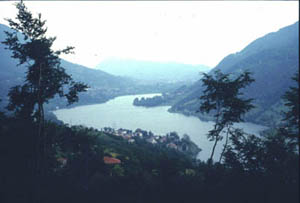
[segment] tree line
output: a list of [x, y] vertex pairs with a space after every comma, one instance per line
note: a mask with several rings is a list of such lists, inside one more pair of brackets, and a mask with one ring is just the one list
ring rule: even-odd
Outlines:
[[[38, 203], [57, 202], [120, 202], [221, 202], [299, 202], [299, 128], [299, 86], [292, 87], [282, 96], [289, 110], [284, 113], [283, 125], [265, 132], [260, 136], [254, 136], [233, 127], [233, 123], [243, 122], [243, 115], [253, 108], [252, 99], [244, 98], [239, 91], [254, 82], [249, 71], [236, 76], [218, 71], [213, 74], [205, 74], [202, 80], [205, 87], [204, 93], [200, 98], [202, 102], [199, 111], [213, 113], [215, 120], [214, 128], [208, 133], [208, 138], [214, 142], [210, 160], [193, 159], [177, 151], [152, 145], [141, 139], [132, 145], [121, 138], [105, 134], [94, 129], [81, 126], [69, 126], [45, 121], [43, 105], [56, 95], [66, 98], [70, 104], [79, 100], [78, 93], [86, 91], [87, 85], [73, 80], [60, 65], [59, 55], [71, 53], [72, 47], [53, 52], [52, 47], [55, 37], [47, 37], [45, 23], [40, 14], [34, 18], [23, 2], [16, 4], [18, 11], [16, 21], [8, 19], [8, 23], [15, 32], [6, 32], [7, 38], [3, 43], [12, 51], [12, 57], [18, 59], [20, 64], [26, 63], [27, 70], [24, 84], [11, 88], [9, 95], [10, 101], [7, 108], [15, 113], [12, 117], [0, 112], [0, 159], [2, 164], [0, 176], [0, 202], [34, 202]], [[226, 140], [220, 160], [214, 161], [214, 149], [224, 135]], [[120, 164], [108, 165], [103, 162], [103, 156], [115, 157], [121, 160]], [[19, 39], [18, 32], [22, 33], [23, 39]], [[293, 79], [298, 83], [298, 73]]]

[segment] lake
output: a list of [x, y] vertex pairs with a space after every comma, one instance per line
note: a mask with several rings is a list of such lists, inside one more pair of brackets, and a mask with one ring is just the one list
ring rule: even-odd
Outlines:
[[[198, 158], [202, 160], [206, 160], [209, 158], [213, 144], [213, 142], [208, 141], [206, 135], [213, 127], [213, 122], [201, 121], [199, 118], [191, 116], [186, 116], [181, 114], [168, 112], [169, 106], [152, 107], [150, 108], [133, 106], [133, 101], [135, 98], [148, 97], [152, 97], [161, 94], [147, 94], [143, 95], [138, 95], [120, 96], [101, 104], [87, 105], [66, 109], [62, 109], [54, 111], [57, 118], [65, 123], [72, 125], [82, 125], [99, 129], [106, 127], [111, 127], [116, 129], [123, 128], [131, 130], [135, 130], [138, 128], [152, 132], [157, 135], [164, 135], [175, 130], [180, 136], [187, 133], [190, 137], [202, 150], [199, 154]], [[260, 131], [266, 129], [266, 127], [250, 123], [239, 123], [234, 126], [244, 129], [245, 132], [255, 134], [259, 134]], [[221, 141], [217, 146], [214, 159], [217, 160], [220, 154], [222, 147]]]

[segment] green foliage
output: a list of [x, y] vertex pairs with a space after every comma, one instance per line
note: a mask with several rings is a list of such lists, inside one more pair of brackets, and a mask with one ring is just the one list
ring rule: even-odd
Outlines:
[[292, 138], [297, 141], [298, 137], [299, 139], [299, 73], [296, 73], [292, 79], [296, 82], [296, 86], [290, 87], [289, 91], [285, 91], [287, 92], [283, 95], [284, 102], [285, 101], [284, 105], [288, 107], [289, 109], [288, 111], [284, 113], [284, 118], [283, 120], [287, 122], [287, 127], [290, 132], [291, 135], [292, 133]]
[[124, 169], [119, 165], [114, 165], [112, 169], [112, 173], [118, 176], [124, 176]]
[[157, 96], [150, 98], [146, 98], [146, 100], [143, 96], [140, 100], [137, 98], [135, 98], [133, 102], [133, 105], [137, 106], [141, 106], [150, 107], [162, 105], [164, 102], [164, 100], [162, 96]]
[[[3, 42], [12, 52], [12, 57], [18, 59], [20, 63], [17, 65], [27, 64], [26, 80], [22, 86], [17, 86], [12, 88], [9, 94], [10, 98], [10, 102], [8, 108], [10, 110], [16, 110], [17, 115], [21, 115], [29, 118], [35, 110], [35, 105], [39, 106], [37, 113], [40, 116], [37, 118], [43, 117], [43, 104], [46, 103], [57, 94], [61, 97], [66, 97], [69, 103], [70, 104], [78, 100], [78, 93], [85, 91], [87, 87], [86, 84], [74, 82], [71, 78], [60, 65], [60, 61], [59, 57], [61, 53], [68, 54], [72, 52], [73, 47], [68, 47], [62, 50], [54, 51], [51, 49], [56, 37], [46, 37], [47, 28], [45, 26], [46, 21], [42, 21], [40, 13], [36, 19], [32, 15], [27, 9], [23, 2], [16, 4], [18, 13], [15, 21], [8, 19], [7, 20], [11, 28], [15, 32], [10, 32], [6, 31], [7, 39]], [[64, 86], [68, 86], [70, 91], [66, 94]], [[23, 39], [19, 39], [18, 33], [22, 33]]]
[[[78, 101], [78, 93], [86, 91], [87, 85], [80, 83], [74, 82], [71, 76], [66, 73], [64, 68], [60, 67], [60, 61], [59, 57], [62, 53], [67, 54], [71, 53], [73, 47], [68, 47], [62, 50], [53, 51], [52, 46], [56, 38], [46, 36], [47, 29], [44, 22], [41, 18], [41, 13], [35, 19], [22, 1], [16, 4], [18, 11], [15, 21], [11, 19], [6, 19], [13, 31], [5, 31], [7, 38], [3, 43], [8, 49], [12, 51], [12, 58], [18, 59], [20, 65], [26, 64], [27, 69], [24, 84], [13, 87], [9, 93], [9, 99], [8, 110], [14, 111], [17, 118], [24, 121], [28, 126], [32, 126], [33, 131], [27, 136], [30, 142], [32, 158], [25, 159], [31, 167], [25, 171], [31, 171], [30, 176], [33, 180], [33, 187], [31, 187], [33, 197], [32, 201], [36, 202], [40, 202], [42, 185], [46, 183], [46, 177], [50, 174], [49, 168], [53, 168], [53, 164], [55, 165], [54, 156], [55, 152], [53, 146], [52, 138], [45, 132], [44, 113], [44, 104], [49, 102], [56, 95], [67, 98], [69, 104]], [[69, 92], [65, 93], [68, 88]]]
[[[207, 163], [191, 159], [178, 151], [150, 144], [141, 139], [131, 144], [119, 137], [106, 134], [94, 129], [81, 126], [70, 126], [46, 122], [45, 127], [45, 133], [52, 136], [47, 136], [47, 154], [45, 162], [46, 172], [41, 178], [45, 184], [40, 186], [40, 197], [43, 202], [64, 202], [68, 201], [77, 202], [110, 202], [114, 203], [121, 202], [173, 202], [177, 203], [184, 202], [230, 202], [235, 203], [244, 202], [256, 202], [279, 203], [285, 200], [292, 203], [298, 202], [298, 181], [299, 171], [298, 162], [299, 156], [286, 140], [285, 132], [270, 132], [262, 137], [248, 135], [240, 130], [232, 130], [232, 142], [225, 154], [225, 163]], [[33, 183], [35, 177], [32, 173], [31, 168], [35, 155], [34, 144], [38, 126], [34, 123], [27, 120], [6, 117], [0, 121], [0, 160], [3, 164], [1, 168], [1, 202], [31, 202]], [[106, 165], [103, 161], [104, 152], [113, 154], [122, 162], [118, 165]], [[61, 157], [67, 159], [67, 164], [63, 165], [56, 160]], [[185, 140], [190, 140], [186, 135]], [[176, 137], [176, 133], [171, 135]]]
[[266, 132], [260, 137], [243, 133], [242, 130], [236, 130], [231, 137], [232, 143], [228, 148], [225, 154], [225, 161], [224, 165], [230, 169], [231, 173], [233, 173], [236, 179], [238, 175], [244, 178], [245, 183], [252, 187], [256, 185], [257, 188], [252, 191], [260, 192], [258, 190], [265, 191], [260, 195], [267, 201], [273, 202], [287, 201], [298, 195], [299, 185], [298, 186], [299, 176], [299, 166], [298, 162], [299, 158], [299, 154], [295, 150], [296, 146], [291, 144], [287, 141], [286, 136], [283, 131], [279, 130]]
[[251, 76], [250, 72], [246, 71], [234, 79], [230, 79], [230, 74], [224, 74], [218, 70], [214, 72], [215, 76], [206, 74], [204, 72], [202, 80], [203, 84], [206, 88], [203, 93], [205, 93], [199, 99], [203, 101], [200, 107], [200, 111], [207, 113], [214, 110], [216, 113], [214, 116], [219, 122], [222, 125], [230, 124], [234, 122], [239, 122], [243, 121], [241, 116], [255, 106], [250, 104], [254, 99], [244, 99], [239, 96], [243, 95], [240, 90], [251, 84], [255, 80]]
[[[228, 128], [231, 144], [226, 149], [224, 163], [202, 162], [177, 151], [158, 145], [153, 145], [142, 139], [137, 138], [135, 143], [129, 143], [121, 137], [106, 134], [95, 129], [82, 126], [71, 126], [46, 122], [44, 128], [45, 139], [42, 140], [42, 146], [37, 143], [39, 125], [32, 120], [22, 117], [8, 117], [0, 112], [0, 202], [6, 203], [15, 202], [51, 202], [63, 203], [68, 202], [79, 203], [86, 202], [93, 203], [99, 202], [162, 203], [171, 202], [175, 203], [190, 202], [223, 202], [238, 203], [243, 202], [268, 203], [299, 203], [299, 156], [298, 147], [289, 137], [290, 129], [281, 128], [268, 131], [260, 137], [248, 135], [239, 129]], [[240, 104], [237, 100], [218, 95], [220, 90], [230, 90], [230, 96], [240, 96], [238, 85], [242, 89], [252, 79], [246, 74], [238, 79], [232, 80], [229, 75], [219, 74], [222, 82], [220, 87], [213, 77], [207, 77], [218, 91], [209, 88], [207, 96], [208, 102], [203, 110], [217, 112], [220, 127], [242, 120], [241, 115], [246, 111], [231, 109], [233, 104]], [[32, 103], [21, 97], [37, 96], [30, 91], [34, 84], [27, 84], [17, 87], [12, 92], [10, 97], [16, 97], [16, 107], [20, 111], [30, 109], [24, 113], [29, 115]], [[288, 114], [291, 119], [287, 122], [293, 127], [297, 118], [296, 112], [295, 93], [293, 87], [285, 96], [289, 109]], [[42, 161], [45, 172], [37, 176], [34, 172], [35, 165], [38, 155], [36, 151], [37, 146], [44, 155]], [[106, 165], [103, 161], [103, 157], [110, 154], [121, 160], [121, 165]], [[43, 29], [37, 29], [33, 33], [29, 30], [25, 31], [31, 37], [44, 33]], [[25, 12], [19, 17], [25, 21], [31, 18], [31, 14]], [[167, 136], [174, 141], [179, 139], [177, 133], [173, 132]], [[33, 25], [41, 24], [39, 18], [28, 24]], [[184, 136], [182, 142], [190, 143], [189, 136]], [[65, 163], [59, 162], [58, 158], [67, 159]], [[44, 101], [53, 93], [45, 94]], [[244, 86], [238, 82], [245, 81]], [[37, 180], [43, 184], [36, 185]], [[69, 98], [74, 98], [72, 92]], [[241, 108], [246, 105], [236, 105]], [[230, 114], [230, 108], [234, 113]], [[17, 48], [16, 54], [20, 53]], [[219, 102], [214, 101], [219, 98]]]
[[22, 85], [24, 86], [17, 85], [19, 86], [12, 87], [8, 95], [10, 99], [10, 102], [8, 106], [7, 105], [7, 109], [11, 111], [15, 110], [15, 112], [18, 117], [29, 118], [30, 118], [34, 110], [35, 102], [38, 99], [31, 93], [30, 86], [27, 84]]
[[[254, 41], [242, 50], [234, 54], [231, 54], [224, 58], [210, 73], [216, 70], [220, 70], [224, 73], [228, 73], [239, 74], [243, 71], [248, 70], [253, 73], [252, 77], [256, 80], [251, 85], [243, 90], [243, 92], [247, 98], [254, 98], [253, 104], [257, 107], [248, 112], [245, 116], [246, 121], [274, 127], [273, 122], [277, 125], [281, 122], [281, 108], [284, 106], [281, 101], [281, 97], [293, 83], [290, 79], [299, 68], [299, 22], [297, 22], [278, 31], [279, 32], [270, 33]], [[200, 117], [201, 119], [212, 120], [211, 118], [203, 114], [195, 113], [198, 110], [200, 103], [198, 98], [203, 92], [202, 82], [200, 80], [185, 90], [185, 91], [171, 108], [172, 111]]]
[[[62, 59], [60, 59], [61, 65], [65, 70], [68, 75], [72, 75], [73, 81], [80, 81], [91, 87], [89, 91], [80, 93], [78, 95], [80, 99], [78, 102], [72, 104], [72, 106], [92, 104], [105, 102], [117, 96], [126, 95], [139, 94], [154, 93], [168, 91], [177, 88], [182, 83], [159, 83], [151, 84], [140, 81], [135, 81], [131, 79], [117, 76], [111, 75], [98, 69], [93, 69], [66, 61]], [[12, 52], [4, 47], [6, 46], [0, 43], [0, 86], [0, 96], [3, 100], [2, 105], [0, 102], [0, 109], [5, 108], [9, 102], [7, 97], [6, 97], [10, 88], [23, 83], [23, 78], [26, 73], [26, 63], [17, 67], [19, 60], [11, 58]], [[45, 111], [51, 110], [51, 111], [56, 109], [56, 107], [65, 108], [67, 104], [67, 99], [62, 99], [57, 95], [47, 103], [44, 105]], [[7, 37], [4, 31], [11, 32], [15, 31], [2, 24], [0, 24], [0, 41], [4, 41]], [[17, 35], [20, 40], [24, 39], [21, 33], [17, 32]]]
[[[245, 99], [241, 97], [244, 94], [240, 92], [242, 88], [244, 88], [251, 84], [255, 80], [251, 78], [251, 73], [247, 71], [242, 73], [234, 79], [231, 78], [230, 74], [223, 74], [220, 70], [214, 71], [214, 75], [206, 74], [204, 72], [202, 80], [203, 86], [207, 88], [203, 91], [203, 95], [199, 98], [202, 102], [200, 108], [200, 112], [207, 113], [214, 112], [215, 124], [213, 130], [209, 131], [208, 136], [209, 140], [215, 142], [210, 159], [212, 160], [217, 142], [222, 139], [221, 133], [223, 129], [227, 129], [227, 135], [228, 137], [228, 132], [234, 123], [237, 123], [243, 121], [242, 116], [252, 108], [254, 107], [251, 103], [253, 99]], [[224, 148], [225, 149], [227, 144], [227, 140]], [[220, 162], [222, 158], [222, 154], [220, 160]]]

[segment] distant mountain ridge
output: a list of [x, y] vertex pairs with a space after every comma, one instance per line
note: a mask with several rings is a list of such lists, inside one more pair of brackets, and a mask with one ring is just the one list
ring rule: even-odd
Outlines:
[[212, 69], [210, 67], [203, 65], [196, 65], [186, 64], [171, 62], [161, 62], [147, 61], [128, 59], [108, 59], [101, 62], [96, 68], [114, 75], [119, 76], [123, 76], [141, 80], [157, 82], [177, 82], [196, 81], [199, 77], [199, 72], [208, 72]]
[[[249, 87], [244, 90], [245, 96], [256, 99], [254, 102], [257, 108], [250, 112], [246, 117], [248, 121], [269, 125], [272, 123], [280, 120], [280, 112], [283, 108], [281, 97], [288, 88], [295, 85], [291, 78], [299, 69], [299, 22], [285, 27], [276, 32], [270, 33], [252, 42], [241, 51], [237, 53], [229, 55], [222, 60], [215, 68], [211, 70], [210, 75], [214, 71], [218, 69], [225, 73], [230, 73], [237, 74], [245, 70], [252, 72], [255, 82]], [[201, 115], [195, 113], [200, 104], [199, 98], [202, 93], [203, 89], [201, 81], [199, 81], [187, 88], [179, 101], [173, 105], [170, 111], [201, 116]]]
[[[116, 96], [128, 93], [132, 93], [136, 91], [133, 86], [134, 86], [134, 82], [126, 78], [114, 76], [100, 70], [93, 69], [80, 65], [72, 63], [62, 59], [61, 62], [61, 66], [65, 69], [67, 73], [72, 75], [73, 79], [77, 81], [83, 82], [87, 84], [91, 87], [86, 93], [81, 93], [80, 100], [80, 104], [97, 103], [103, 102]], [[5, 49], [4, 44], [0, 43], [0, 93], [0, 97], [2, 101], [0, 104], [3, 107], [8, 101], [7, 94], [10, 88], [16, 85], [22, 84], [24, 82], [26, 69], [23, 65], [17, 68], [18, 60], [11, 58], [12, 55], [10, 50]], [[13, 31], [7, 26], [0, 23], [0, 42], [4, 41], [6, 39], [6, 35], [3, 31]], [[66, 101], [64, 100], [54, 99], [56, 100], [52, 101], [53, 107], [58, 106], [62, 107], [66, 105]]]
[[[258, 53], [262, 53], [272, 49], [287, 49], [287, 54], [292, 54], [290, 51], [298, 48], [299, 44], [299, 22], [297, 22], [292, 25], [282, 28], [276, 32], [273, 32], [266, 35], [255, 40], [248, 45], [242, 50], [235, 54], [231, 54], [224, 58], [215, 68], [218, 69], [222, 69], [223, 72], [229, 72], [237, 68], [235, 67], [240, 64], [237, 63], [246, 59], [252, 55], [254, 55]], [[298, 53], [293, 53], [296, 54]]]

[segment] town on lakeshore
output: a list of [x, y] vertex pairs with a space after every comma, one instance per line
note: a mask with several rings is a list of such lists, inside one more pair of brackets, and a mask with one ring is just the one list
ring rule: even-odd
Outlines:
[[134, 131], [126, 129], [120, 128], [116, 130], [116, 129], [109, 127], [104, 127], [101, 131], [107, 134], [108, 134], [121, 137], [126, 140], [130, 143], [135, 143], [137, 139], [141, 139], [145, 141], [154, 145], [158, 145], [162, 147], [166, 147], [172, 149], [177, 150], [184, 153], [189, 155], [194, 158], [196, 158], [198, 154], [201, 150], [195, 143], [191, 141], [189, 136], [186, 134], [184, 134], [181, 139], [177, 133], [178, 132], [172, 132], [168, 133], [165, 135], [156, 135], [152, 132], [150, 131], [146, 131], [139, 128]]

